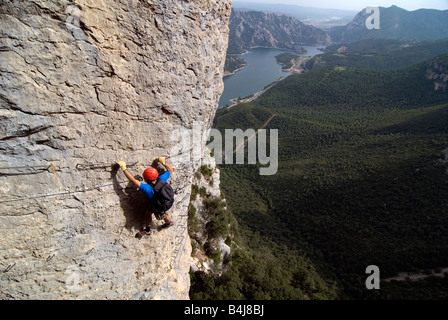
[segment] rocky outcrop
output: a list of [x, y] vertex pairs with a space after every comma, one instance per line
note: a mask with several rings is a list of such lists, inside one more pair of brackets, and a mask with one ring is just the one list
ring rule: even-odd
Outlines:
[[[0, 289], [2, 299], [188, 299], [190, 254], [191, 250], [186, 224], [192, 177], [200, 164], [200, 158], [192, 155], [190, 134], [195, 126], [205, 131], [210, 124], [223, 89], [222, 78], [228, 35], [230, 1], [125, 0], [119, 1], [61, 0], [33, 1], [4, 1], [0, 6], [0, 231]], [[175, 191], [176, 203], [171, 212], [175, 226], [141, 240], [134, 239], [134, 234], [142, 225], [145, 199], [112, 164], [117, 160], [124, 160], [133, 174], [138, 175], [158, 157], [164, 155], [176, 170], [170, 181]], [[206, 143], [201, 135], [198, 145]]]
[[[209, 234], [207, 225], [211, 222], [211, 218], [212, 214], [206, 204], [209, 199], [225, 204], [225, 200], [222, 199], [220, 187], [220, 170], [216, 165], [214, 157], [210, 155], [210, 152], [207, 148], [203, 155], [201, 167], [194, 177], [193, 182], [193, 188], [194, 190], [190, 205], [190, 210], [194, 210], [194, 214], [190, 213], [189, 222], [196, 226], [190, 229], [190, 237], [195, 246], [192, 256], [191, 268], [193, 272], [200, 271], [208, 272], [212, 269], [219, 269], [224, 261], [230, 254], [230, 248], [224, 243], [224, 239], [219, 236], [215, 239]], [[208, 247], [208, 251], [215, 250], [219, 253], [219, 261], [215, 261], [211, 258], [207, 256], [207, 252], [203, 249]]]
[[331, 42], [330, 37], [323, 31], [312, 26], [306, 25], [298, 20], [286, 15], [255, 11], [232, 10], [230, 21], [229, 53], [239, 53], [243, 52], [245, 48], [260, 46], [265, 47], [286, 49], [301, 52], [301, 44], [305, 44], [316, 45], [314, 44], [329, 45]]
[[437, 90], [446, 91], [448, 84], [448, 54], [440, 56], [435, 59], [430, 64], [427, 70], [426, 74], [426, 78], [434, 81], [434, 88], [437, 92]]

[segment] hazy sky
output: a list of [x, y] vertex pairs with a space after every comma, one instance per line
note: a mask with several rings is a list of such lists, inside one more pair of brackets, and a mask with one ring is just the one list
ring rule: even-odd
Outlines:
[[368, 6], [373, 6], [390, 7], [392, 4], [410, 11], [422, 8], [429, 8], [443, 10], [448, 10], [448, 0], [428, 0], [424, 1], [420, 0], [397, 0], [393, 1], [381, 0], [341, 0], [337, 1], [331, 0], [234, 0], [234, 2], [243, 2], [266, 3], [293, 4], [301, 6], [338, 9], [345, 9], [359, 11]]

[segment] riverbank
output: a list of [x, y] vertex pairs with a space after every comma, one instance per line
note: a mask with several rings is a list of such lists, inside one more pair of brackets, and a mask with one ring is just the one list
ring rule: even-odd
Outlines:
[[234, 74], [239, 71], [247, 67], [247, 63], [244, 59], [240, 58], [240, 55], [228, 54], [227, 53], [224, 69], [224, 78]]
[[292, 67], [288, 68], [282, 68], [283, 71], [291, 72], [296, 73], [302, 73], [304, 70], [301, 66], [307, 61], [311, 58], [309, 57], [298, 56], [300, 57], [293, 59], [289, 62], [292, 64]]
[[[225, 88], [220, 98], [218, 105], [219, 109], [230, 105], [234, 105], [236, 98], [247, 98], [257, 92], [274, 82], [292, 73], [301, 73], [301, 69], [295, 66], [288, 71], [282, 70], [282, 66], [277, 61], [276, 56], [286, 53], [292, 54], [296, 56], [302, 56], [284, 50], [259, 47], [252, 48], [247, 52], [242, 55], [231, 55], [227, 62], [226, 75], [223, 79]], [[302, 45], [308, 52], [305, 56], [312, 57], [323, 52], [321, 47], [317, 46], [308, 46]], [[237, 62], [238, 58], [242, 58], [247, 62], [247, 66], [243, 67], [243, 65]], [[288, 68], [292, 65], [288, 63]]]
[[248, 103], [253, 101], [259, 97], [265, 92], [281, 81], [285, 79], [291, 75], [292, 74], [301, 73], [305, 71], [302, 67], [303, 64], [310, 59], [312, 58], [310, 57], [305, 57], [301, 56], [297, 59], [294, 59], [294, 62], [292, 67], [286, 70], [284, 68], [283, 71], [287, 71], [292, 73], [291, 74], [285, 77], [283, 77], [276, 81], [270, 84], [262, 90], [248, 97], [239, 99], [241, 98], [230, 99], [231, 105], [224, 107], [229, 109], [234, 107], [240, 104], [241, 103]]
[[[281, 50], [287, 52], [294, 52], [298, 54], [304, 54], [308, 53], [308, 50], [302, 46], [297, 49], [286, 48], [282, 48], [258, 46], [254, 46], [249, 48], [243, 52], [241, 53], [235, 53], [227, 54], [226, 56], [226, 60], [233, 59], [231, 58], [246, 61], [243, 59], [239, 57], [241, 57], [246, 54], [250, 53], [250, 50], [257, 49], [257, 48], [274, 49]], [[226, 69], [228, 66], [225, 67], [224, 73], [224, 77], [227, 77], [233, 75], [239, 71], [242, 70], [247, 67], [247, 63], [242, 63], [234, 70], [230, 70]], [[322, 51], [322, 48], [318, 48], [318, 50]], [[283, 69], [287, 72], [289, 70]]]
[[260, 96], [265, 92], [271, 88], [277, 83], [282, 80], [286, 78], [287, 77], [284, 77], [273, 83], [268, 86], [262, 90], [254, 94], [249, 97], [240, 99], [231, 99], [232, 105], [228, 106], [227, 108], [229, 109], [236, 106], [241, 103], [248, 103], [256, 99]]
[[224, 78], [229, 76], [233, 75], [239, 71], [244, 69], [245, 67], [246, 69], [247, 64], [233, 71], [224, 71], [224, 76], [223, 76]]

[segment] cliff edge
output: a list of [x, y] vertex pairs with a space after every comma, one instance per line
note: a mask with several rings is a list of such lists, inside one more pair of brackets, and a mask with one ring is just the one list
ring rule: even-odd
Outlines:
[[[228, 38], [228, 25], [232, 1], [123, 0], [119, 1], [77, 0], [73, 1], [56, 0], [36, 1], [28, 0], [3, 2], [0, 6], [0, 285], [1, 299], [188, 299], [191, 245], [186, 228], [188, 208], [193, 174], [200, 165], [200, 157], [192, 155], [193, 131], [205, 132], [209, 127], [223, 89], [222, 77]], [[117, 160], [125, 160], [132, 174], [139, 175], [159, 156], [165, 156], [175, 171], [170, 181], [175, 192], [176, 202], [171, 212], [175, 226], [138, 241], [133, 235], [143, 226], [144, 195], [130, 185], [113, 163]], [[200, 146], [206, 144], [202, 133], [195, 141]]]

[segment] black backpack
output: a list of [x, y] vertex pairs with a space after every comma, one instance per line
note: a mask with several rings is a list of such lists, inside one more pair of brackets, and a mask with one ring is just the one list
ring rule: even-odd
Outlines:
[[170, 184], [167, 183], [159, 179], [157, 179], [157, 183], [153, 186], [155, 194], [155, 203], [156, 207], [160, 212], [164, 212], [170, 209], [172, 206], [174, 202], [174, 192]]

